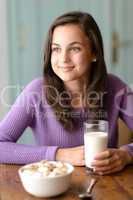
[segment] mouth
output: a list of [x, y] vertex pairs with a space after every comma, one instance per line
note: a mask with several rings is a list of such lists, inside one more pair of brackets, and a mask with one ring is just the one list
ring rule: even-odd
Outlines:
[[73, 70], [74, 68], [74, 66], [60, 66], [59, 68], [64, 72], [68, 72]]

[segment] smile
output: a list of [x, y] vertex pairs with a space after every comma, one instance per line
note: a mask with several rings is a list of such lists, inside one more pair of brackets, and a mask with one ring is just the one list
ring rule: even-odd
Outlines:
[[58, 67], [64, 72], [72, 71], [74, 68], [74, 66], [63, 66], [65, 67], [61, 66], [62, 67]]

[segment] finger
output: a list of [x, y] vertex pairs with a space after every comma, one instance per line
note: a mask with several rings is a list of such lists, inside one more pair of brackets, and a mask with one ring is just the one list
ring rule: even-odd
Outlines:
[[113, 149], [109, 149], [107, 150], [102, 152], [98, 154], [94, 157], [94, 160], [102, 160], [108, 158], [112, 156], [115, 150]]
[[99, 167], [95, 168], [94, 167], [94, 171], [100, 173], [109, 173], [110, 171], [110, 173], [114, 171], [115, 168], [120, 170], [124, 168], [124, 164], [123, 166], [120, 160], [119, 160], [115, 162], [111, 165], [102, 167], [97, 168]]
[[112, 165], [117, 159], [117, 157], [115, 156], [113, 156], [107, 159], [101, 160], [99, 160], [93, 161], [91, 165], [93, 167], [99, 167]]
[[[119, 156], [118, 155], [114, 153], [112, 156], [102, 160], [95, 160], [92, 162], [92, 166], [100, 166], [98, 167], [103, 166], [107, 166], [117, 161], [118, 159], [119, 161]], [[108, 153], [108, 155], [109, 155], [109, 154]], [[110, 153], [110, 155], [111, 155], [111, 154]]]
[[97, 172], [104, 172], [112, 170], [114, 168], [118, 167], [118, 164], [115, 162], [111, 164], [112, 165], [98, 167], [94, 167], [94, 171]]
[[117, 172], [123, 169], [122, 167], [118, 166], [116, 167], [115, 167], [109, 170], [106, 171], [94, 172], [100, 175], [105, 175]]

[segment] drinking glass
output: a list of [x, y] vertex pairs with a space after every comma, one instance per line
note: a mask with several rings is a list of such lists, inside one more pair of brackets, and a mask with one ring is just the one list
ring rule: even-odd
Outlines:
[[90, 169], [92, 168], [91, 164], [94, 159], [94, 158], [96, 154], [101, 152], [105, 150], [106, 150], [108, 141], [108, 121], [102, 120], [88, 120], [88, 121], [84, 123], [84, 138], [85, 156], [85, 166]]

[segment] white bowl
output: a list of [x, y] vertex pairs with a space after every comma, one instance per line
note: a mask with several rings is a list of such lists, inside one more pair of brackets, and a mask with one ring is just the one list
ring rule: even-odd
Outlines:
[[[74, 167], [70, 164], [69, 163], [65, 163], [68, 169], [66, 174], [52, 177], [44, 176], [41, 177], [37, 176], [33, 176], [27, 173], [23, 173], [24, 169], [24, 167], [27, 167], [33, 164], [37, 164], [36, 163], [32, 163], [27, 165], [26, 165], [22, 167], [18, 170], [19, 175], [23, 186], [27, 192], [37, 197], [51, 197], [56, 196], [62, 193], [63, 193], [69, 188], [71, 179], [72, 172], [74, 171]], [[50, 161], [48, 162], [54, 163], [57, 161]]]

